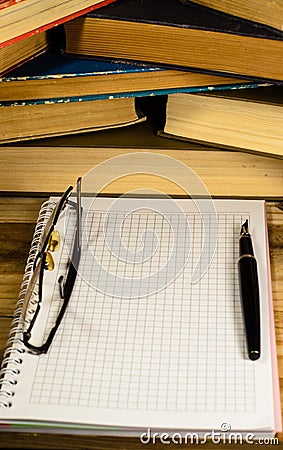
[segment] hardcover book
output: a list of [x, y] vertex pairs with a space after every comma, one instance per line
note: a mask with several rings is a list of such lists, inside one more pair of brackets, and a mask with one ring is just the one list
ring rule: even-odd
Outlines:
[[30, 36], [23, 40], [18, 41], [8, 46], [4, 47], [0, 49], [0, 76], [4, 76], [8, 72], [22, 64], [30, 60], [40, 54], [47, 51], [50, 45], [50, 40], [47, 32], [43, 31], [43, 32]]
[[54, 27], [66, 21], [88, 12], [94, 9], [110, 3], [116, 0], [70, 0], [67, 2], [63, 0], [0, 0], [0, 27], [1, 31], [0, 38], [0, 48], [4, 47], [27, 37]]
[[13, 103], [0, 106], [0, 119], [1, 123], [0, 136], [0, 143], [6, 143], [38, 138], [48, 137], [80, 133], [130, 125], [145, 120], [144, 116], [137, 111], [135, 105], [135, 98], [117, 98], [102, 100], [95, 100], [83, 99], [79, 100], [70, 98], [63, 100], [52, 101], [22, 102]]
[[201, 71], [210, 71], [253, 78], [275, 80], [283, 80], [283, 33], [273, 28], [242, 19], [238, 19], [228, 14], [221, 14], [208, 8], [192, 3], [185, 5], [178, 1], [166, 0], [121, 0], [116, 3], [71, 21], [65, 24], [67, 52], [82, 55], [89, 55], [108, 58], [143, 61], [169, 66]]
[[164, 132], [159, 132], [160, 136], [168, 137], [191, 141], [214, 147], [254, 152], [283, 158], [283, 150], [282, 146], [283, 138], [283, 108], [282, 104], [283, 96], [283, 86], [270, 86], [264, 88], [254, 89], [222, 91], [199, 94], [173, 94], [168, 96]]
[[[195, 3], [240, 17], [264, 24], [275, 28], [283, 32], [283, 0], [267, 0], [263, 1], [259, 0], [245, 0], [245, 2], [238, 0], [192, 0]], [[191, 0], [179, 0], [185, 3], [189, 3]]]
[[186, 71], [168, 69], [145, 64], [127, 64], [116, 61], [105, 61], [92, 59], [67, 57], [55, 51], [49, 51], [11, 72], [0, 80], [0, 106], [4, 102], [10, 102], [36, 99], [83, 98], [103, 98], [125, 96], [141, 96], [166, 94], [174, 92], [195, 92], [208, 91], [212, 89], [236, 89], [260, 86], [264, 83], [248, 82], [247, 80]]

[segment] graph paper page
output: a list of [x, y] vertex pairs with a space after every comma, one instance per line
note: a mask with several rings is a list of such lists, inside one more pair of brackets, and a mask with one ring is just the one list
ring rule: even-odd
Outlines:
[[[111, 209], [111, 199], [98, 199], [91, 208], [86, 198], [83, 216], [83, 249], [77, 278], [66, 314], [48, 353], [42, 356], [26, 355], [22, 376], [27, 386], [25, 393], [18, 390], [13, 413], [20, 417], [23, 404], [27, 418], [105, 426], [195, 429], [219, 429], [224, 422], [231, 425], [232, 430], [273, 428], [275, 422], [272, 383], [272, 357], [270, 345], [270, 321], [269, 316], [270, 288], [268, 274], [264, 202], [218, 200], [214, 202], [217, 213], [217, 242], [208, 268], [204, 257], [202, 273], [199, 281], [192, 283], [192, 275], [201, 255], [206, 251], [203, 218], [193, 201], [185, 200], [177, 201], [182, 211], [179, 215], [162, 204], [160, 213], [160, 200], [152, 199], [146, 202], [135, 200], [135, 209], [128, 214], [133, 205], [125, 199], [118, 211]], [[256, 363], [248, 359], [239, 291], [237, 264], [240, 226], [247, 218], [249, 222], [258, 264], [261, 301], [262, 355]], [[70, 214], [66, 242], [57, 257], [58, 270], [51, 281], [52, 298], [48, 315], [55, 314], [60, 300], [56, 277], [66, 270], [76, 217]], [[211, 221], [211, 212], [205, 218]], [[177, 240], [178, 252], [174, 253]], [[216, 230], [211, 226], [209, 234]]]

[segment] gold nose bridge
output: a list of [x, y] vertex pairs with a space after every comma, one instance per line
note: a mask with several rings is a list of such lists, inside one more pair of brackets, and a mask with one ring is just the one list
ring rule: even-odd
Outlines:
[[54, 252], [59, 250], [60, 246], [60, 235], [58, 231], [54, 230], [53, 230], [50, 236], [48, 243], [48, 249], [50, 252]]
[[46, 268], [50, 271], [54, 270], [55, 264], [53, 257], [51, 253], [52, 252], [58, 251], [60, 247], [60, 235], [58, 231], [54, 230], [53, 230], [48, 241], [48, 246], [46, 254], [46, 261], [45, 259], [46, 264]]
[[45, 267], [48, 271], [52, 271], [54, 269], [55, 265], [54, 260], [51, 253], [48, 250], [46, 253], [46, 260], [45, 258], [46, 267]]

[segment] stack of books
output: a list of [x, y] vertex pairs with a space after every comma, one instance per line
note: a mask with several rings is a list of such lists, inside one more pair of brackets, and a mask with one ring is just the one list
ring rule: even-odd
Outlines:
[[163, 117], [158, 130], [158, 136], [201, 143], [211, 147], [237, 149], [279, 156], [283, 154], [282, 146], [283, 44], [282, 20], [283, 14], [282, 0], [264, 2], [248, 0], [244, 8], [241, 1], [185, 0], [89, 0], [68, 2], [68, 9], [63, 2], [24, 0], [20, 1], [4, 0], [0, 7], [0, 75], [0, 118], [1, 122], [0, 143], [6, 143], [48, 137], [81, 133], [131, 125], [145, 120], [150, 115], [137, 98], [166, 95], [167, 101], [160, 102]]

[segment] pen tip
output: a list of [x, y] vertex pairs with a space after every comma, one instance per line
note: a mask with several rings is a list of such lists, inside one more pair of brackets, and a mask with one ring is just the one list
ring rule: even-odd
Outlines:
[[246, 220], [243, 224], [241, 228], [241, 234], [245, 233], [249, 233], [248, 226], [248, 219], [246, 219]]
[[249, 354], [249, 359], [253, 361], [254, 361], [260, 358], [260, 352], [258, 351], [250, 351]]

